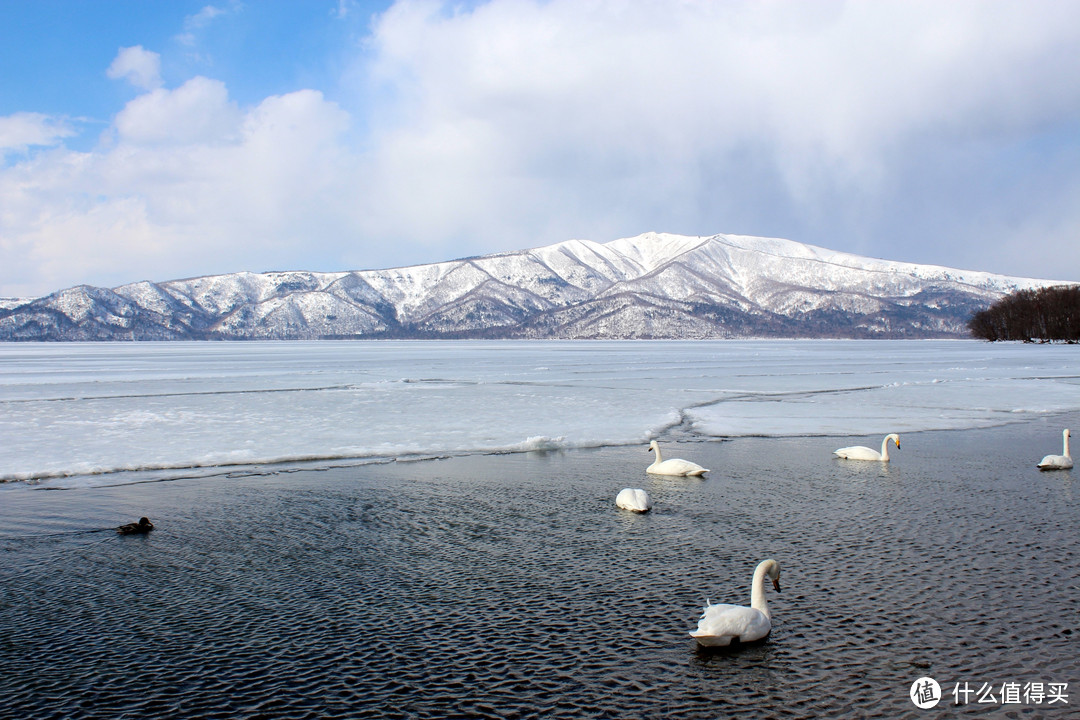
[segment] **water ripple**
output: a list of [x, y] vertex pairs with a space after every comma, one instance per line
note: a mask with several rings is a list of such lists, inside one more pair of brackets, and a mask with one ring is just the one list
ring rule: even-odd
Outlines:
[[[994, 453], [964, 466], [941, 470], [953, 434], [906, 436], [905, 453], [892, 467], [852, 467], [810, 439], [694, 444], [694, 454], [718, 469], [706, 480], [645, 477], [638, 448], [539, 456], [508, 456], [85, 490], [64, 523], [103, 519], [120, 502], [143, 507], [159, 528], [140, 538], [67, 529], [61, 520], [40, 535], [0, 532], [0, 615], [1, 715], [14, 717], [497, 718], [927, 717], [907, 700], [909, 683], [925, 674], [950, 682], [1080, 682], [1079, 626], [1073, 603], [1080, 583], [1080, 512], [1068, 474], [1040, 474], [1019, 461], [1015, 429], [976, 432]], [[768, 642], [733, 652], [701, 652], [687, 635], [706, 600], [744, 603], [754, 564], [767, 555], [782, 560], [784, 593], [769, 595], [776, 625]], [[617, 511], [613, 494], [630, 482], [648, 488], [657, 506], [642, 517]], [[57, 513], [50, 494], [26, 490], [20, 512]], [[975, 705], [947, 709], [954, 714], [976, 714]], [[1020, 718], [1023, 706], [996, 709]]]

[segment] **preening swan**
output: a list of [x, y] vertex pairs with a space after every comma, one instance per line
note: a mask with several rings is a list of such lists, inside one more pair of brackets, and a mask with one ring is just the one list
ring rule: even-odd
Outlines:
[[652, 503], [647, 493], [641, 489], [635, 489], [627, 488], [620, 491], [616, 498], [616, 505], [620, 508], [636, 512], [643, 513], [648, 511], [652, 508]]
[[854, 446], [842, 448], [833, 452], [840, 458], [856, 460], [867, 460], [874, 461], [889, 462], [888, 441], [893, 440], [898, 450], [900, 447], [900, 440], [898, 435], [894, 433], [885, 436], [882, 443], [880, 452], [864, 446]]
[[1038, 468], [1042, 470], [1065, 469], [1069, 469], [1073, 467], [1073, 462], [1070, 453], [1069, 443], [1070, 433], [1069, 429], [1063, 431], [1063, 455], [1046, 455], [1038, 464]]
[[654, 440], [650, 443], [649, 450], [655, 452], [655, 461], [647, 468], [647, 472], [653, 474], [681, 476], [699, 476], [709, 471], [696, 463], [680, 459], [663, 460], [658, 443]]
[[752, 582], [750, 607], [727, 604], [713, 604], [705, 607], [696, 630], [689, 633], [701, 645], [707, 647], [717, 647], [728, 646], [734, 643], [747, 643], [765, 638], [771, 632], [771, 616], [766, 602], [764, 582], [767, 575], [770, 579], [776, 591], [780, 593], [780, 565], [775, 559], [766, 559], [756, 567]]

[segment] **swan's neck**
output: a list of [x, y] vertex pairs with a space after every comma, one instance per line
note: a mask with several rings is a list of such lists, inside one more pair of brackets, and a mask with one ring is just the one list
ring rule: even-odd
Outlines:
[[884, 437], [881, 448], [881, 454], [882, 460], [887, 461], [889, 460], [888, 448], [888, 444], [891, 438], [891, 435]]
[[1065, 457], [1071, 458], [1070, 451], [1069, 441], [1070, 437], [1070, 433], [1066, 430], [1063, 434], [1063, 453]]
[[766, 562], [761, 564], [756, 568], [752, 583], [751, 602], [751, 607], [758, 610], [771, 620], [771, 616], [767, 604], [765, 592], [765, 581], [770, 564]]
[[655, 464], [658, 464], [662, 462], [662, 458], [660, 449], [658, 445], [653, 443], [652, 448], [655, 454]]

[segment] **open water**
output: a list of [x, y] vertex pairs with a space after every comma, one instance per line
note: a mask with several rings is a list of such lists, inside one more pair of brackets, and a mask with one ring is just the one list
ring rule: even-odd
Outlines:
[[[730, 351], [705, 345], [663, 347], [664, 367], [656, 359], [627, 374], [619, 397], [664, 376], [678, 378], [658, 394], [692, 395], [707, 402], [673, 403], [676, 416], [619, 443], [588, 447], [569, 439], [532, 452], [413, 454], [327, 453], [329, 459], [160, 469], [61, 475], [0, 484], [0, 716], [45, 718], [206, 717], [283, 718], [372, 718], [1071, 717], [1080, 698], [1080, 492], [1073, 471], [1041, 473], [1033, 466], [1043, 454], [1061, 452], [1061, 427], [1080, 427], [1069, 348], [940, 344], [813, 343], [745, 362], [745, 380], [726, 376], [699, 354]], [[923, 384], [946, 386], [949, 403], [894, 402], [895, 423], [970, 423], [959, 429], [900, 428], [902, 443], [890, 464], [842, 462], [831, 453], [843, 444], [880, 445], [880, 435], [783, 432], [814, 415], [843, 420], [843, 397], [862, 394], [850, 413], [866, 419], [890, 404], [871, 400]], [[783, 593], [768, 592], [775, 628], [765, 643], [725, 652], [703, 653], [689, 636], [706, 601], [748, 603], [752, 569], [767, 556], [781, 561]], [[730, 407], [770, 404], [778, 428], [773, 437], [712, 433], [723, 420], [707, 414], [731, 397]], [[645, 438], [658, 433], [668, 453], [711, 468], [705, 479], [648, 477]], [[496, 396], [467, 406], [505, 412], [507, 433], [572, 437], [572, 432], [537, 431]], [[613, 498], [621, 487], [644, 487], [655, 501], [651, 514], [618, 511]], [[621, 343], [606, 363], [600, 348], [590, 345], [582, 373], [626, 373]], [[939, 706], [921, 711], [909, 699], [911, 684], [926, 676], [942, 688]], [[157, 528], [147, 536], [117, 536], [113, 526], [149, 515]], [[90, 370], [65, 397], [108, 396]], [[432, 425], [472, 427], [447, 404]], [[310, 442], [325, 425], [314, 420], [290, 428]], [[1052, 408], [1053, 393], [1014, 392], [1013, 384], [1063, 388]], [[994, 391], [963, 398], [972, 376]], [[237, 351], [212, 345], [180, 348], [182, 354]], [[147, 394], [190, 399], [148, 381]], [[907, 384], [866, 384], [878, 372]], [[621, 398], [615, 424], [639, 402]], [[381, 415], [373, 411], [364, 422], [377, 434]], [[829, 367], [858, 381], [829, 381]], [[1027, 408], [1006, 406], [1023, 395]]]

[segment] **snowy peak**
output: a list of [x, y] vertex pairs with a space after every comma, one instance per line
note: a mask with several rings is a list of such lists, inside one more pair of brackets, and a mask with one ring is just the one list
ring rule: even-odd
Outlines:
[[1026, 287], [1031, 283], [1041, 286], [1054, 283], [1050, 281], [1008, 277], [984, 272], [960, 270], [941, 266], [882, 260], [836, 251], [783, 239], [733, 235], [717, 235], [709, 239], [738, 251], [776, 258], [784, 262], [796, 260], [813, 262], [854, 271], [894, 274], [907, 274], [925, 280], [943, 280], [963, 283], [978, 287], [998, 287], [1003, 285], [1011, 288]]
[[411, 267], [331, 273], [300, 272], [238, 273], [156, 283], [140, 282], [109, 289], [80, 286], [32, 300], [0, 302], [0, 340], [379, 338], [709, 338], [738, 337], [966, 337], [966, 321], [975, 312], [1015, 289], [1050, 286], [1052, 282], [861, 257], [783, 239], [721, 234], [703, 238], [652, 232], [604, 243], [575, 239], [544, 247]]
[[606, 244], [605, 246], [641, 267], [644, 273], [650, 273], [657, 269], [674, 261], [682, 255], [707, 245], [710, 239], [651, 232], [636, 237], [616, 240]]

